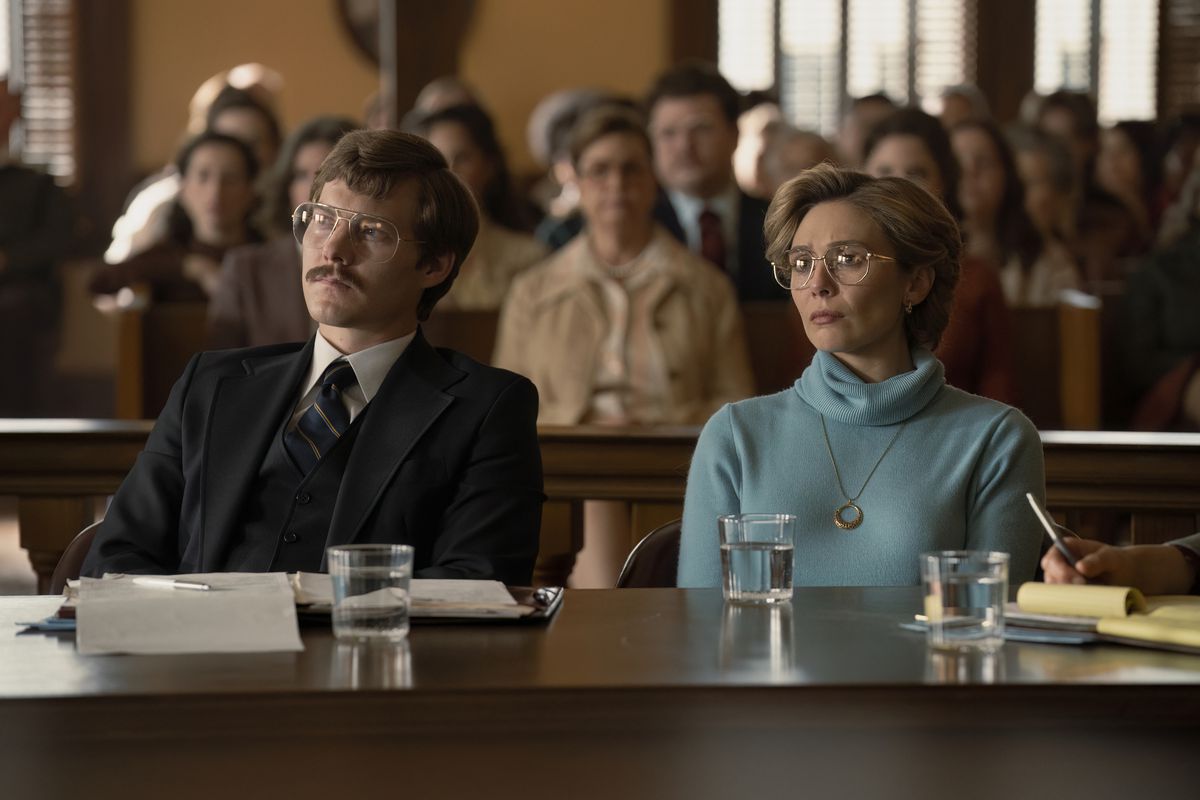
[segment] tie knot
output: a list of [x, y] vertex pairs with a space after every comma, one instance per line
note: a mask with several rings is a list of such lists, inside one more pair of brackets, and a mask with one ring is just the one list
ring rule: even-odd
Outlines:
[[352, 366], [347, 361], [339, 359], [328, 366], [322, 375], [321, 382], [323, 388], [331, 388], [339, 392], [357, 383], [357, 378]]

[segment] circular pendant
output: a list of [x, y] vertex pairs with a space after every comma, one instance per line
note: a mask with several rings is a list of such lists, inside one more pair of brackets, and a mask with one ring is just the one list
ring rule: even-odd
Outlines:
[[[837, 527], [844, 530], [850, 530], [856, 528], [862, 523], [863, 517], [863, 511], [852, 501], [848, 501], [835, 511], [834, 518], [834, 522]], [[853, 516], [849, 519], [844, 518], [844, 512], [853, 509]]]

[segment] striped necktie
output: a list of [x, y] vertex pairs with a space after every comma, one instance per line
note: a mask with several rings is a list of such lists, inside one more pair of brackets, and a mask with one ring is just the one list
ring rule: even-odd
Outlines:
[[284, 438], [286, 448], [300, 469], [307, 475], [319, 461], [337, 442], [350, 424], [349, 414], [342, 397], [343, 390], [356, 384], [357, 379], [353, 369], [347, 361], [339, 359], [328, 366], [321, 378], [321, 386], [314, 403], [302, 414], [294, 429], [287, 431]]

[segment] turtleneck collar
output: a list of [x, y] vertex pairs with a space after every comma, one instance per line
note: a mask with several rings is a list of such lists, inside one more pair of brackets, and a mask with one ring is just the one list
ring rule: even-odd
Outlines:
[[831, 353], [819, 351], [793, 387], [803, 400], [819, 413], [830, 419], [849, 425], [884, 426], [902, 422], [922, 410], [933, 398], [945, 382], [943, 364], [926, 349], [916, 348], [911, 351], [915, 368], [878, 383], [865, 383]]

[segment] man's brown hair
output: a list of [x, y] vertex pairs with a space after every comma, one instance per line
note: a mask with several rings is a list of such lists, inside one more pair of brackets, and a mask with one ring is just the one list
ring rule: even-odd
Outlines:
[[322, 164], [314, 180], [311, 198], [317, 202], [326, 183], [339, 180], [356, 193], [378, 200], [386, 199], [396, 187], [410, 180], [416, 181], [418, 189], [418, 208], [411, 235], [421, 242], [421, 264], [445, 255], [454, 257], [451, 272], [444, 281], [423, 291], [417, 306], [417, 320], [425, 321], [439, 299], [449, 291], [476, 237], [479, 226], [479, 213], [475, 202], [466, 186], [453, 174], [441, 153], [427, 141], [417, 136], [390, 130], [363, 130], [349, 133], [340, 140]]

